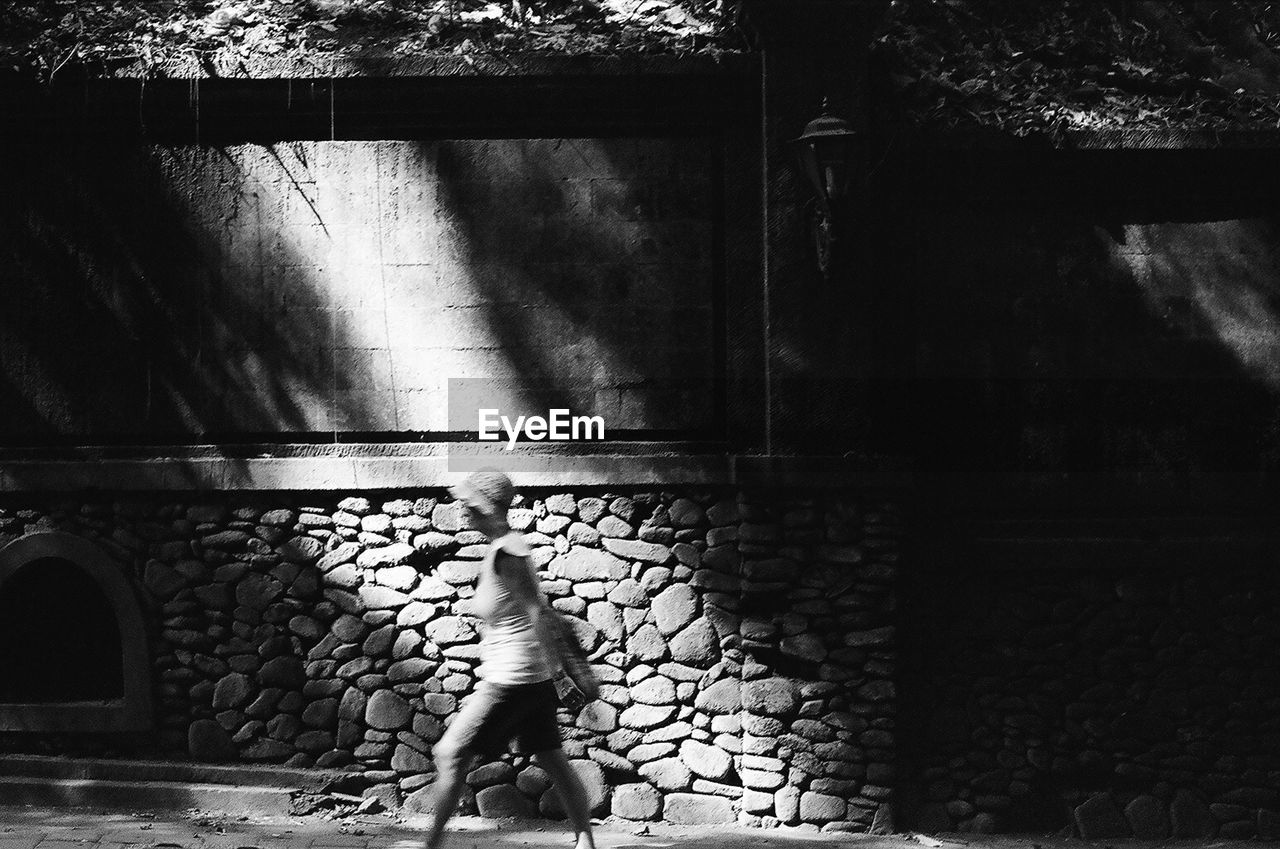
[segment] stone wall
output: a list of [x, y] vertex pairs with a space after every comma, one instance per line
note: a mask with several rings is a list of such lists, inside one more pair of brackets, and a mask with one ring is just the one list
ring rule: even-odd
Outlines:
[[[886, 824], [894, 765], [895, 579], [900, 528], [893, 506], [852, 496], [635, 491], [529, 494], [512, 512], [513, 526], [527, 534], [551, 604], [568, 616], [603, 681], [602, 697], [575, 714], [561, 712], [567, 752], [586, 781], [595, 812], [637, 820], [724, 822], [861, 830]], [[234, 495], [185, 503], [146, 498], [124, 501], [9, 502], [0, 512], [1, 541], [52, 528], [93, 539], [134, 580], [150, 614], [159, 733], [132, 743], [132, 751], [154, 755], [345, 768], [361, 773], [364, 792], [389, 805], [420, 806], [432, 775], [431, 748], [475, 682], [478, 633], [469, 606], [486, 540], [463, 526], [455, 506], [434, 494], [377, 493], [292, 496]], [[464, 805], [485, 815], [558, 814], [559, 804], [542, 770], [518, 753], [475, 769]], [[0, 738], [6, 748], [63, 751], [117, 749], [127, 742], [8, 733]]]
[[975, 569], [960, 577], [936, 575], [910, 599], [921, 624], [904, 644], [905, 698], [912, 716], [901, 738], [912, 767], [910, 794], [916, 805], [915, 826], [923, 830], [1043, 831], [1066, 827], [1087, 838], [1278, 837], [1280, 818], [1280, 627], [1274, 615], [1280, 592], [1274, 571], [1218, 562], [1211, 567], [1175, 570], [1038, 570], [1030, 573]]

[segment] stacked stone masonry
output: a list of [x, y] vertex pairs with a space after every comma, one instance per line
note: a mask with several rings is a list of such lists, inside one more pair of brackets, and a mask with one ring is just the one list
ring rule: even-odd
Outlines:
[[[560, 711], [566, 751], [587, 785], [594, 813], [630, 819], [861, 831], [887, 827], [895, 764], [895, 582], [900, 530], [895, 508], [866, 499], [820, 495], [793, 498], [742, 492], [642, 492], [529, 494], [511, 511], [512, 525], [530, 540], [544, 590], [556, 609], [567, 615], [603, 683], [600, 698], [577, 712]], [[149, 610], [159, 733], [139, 746], [151, 755], [337, 768], [357, 773], [360, 789], [389, 807], [422, 808], [433, 773], [431, 749], [476, 681], [479, 629], [470, 604], [487, 541], [466, 526], [456, 506], [440, 496], [363, 494], [206, 497], [194, 503], [82, 501], [0, 508], [0, 545], [29, 532], [58, 529], [90, 539], [119, 563]], [[463, 807], [489, 817], [563, 815], [545, 772], [516, 752], [472, 771]], [[84, 750], [94, 741], [0, 734], [5, 748]]]
[[961, 580], [942, 576], [916, 599], [920, 626], [903, 655], [911, 732], [901, 738], [913, 764], [913, 793], [919, 800], [918, 828], [929, 831], [1039, 831], [1066, 828], [1087, 839], [1245, 838], [1280, 839], [1280, 680], [1280, 627], [1275, 618], [1280, 589], [1270, 571], [1227, 565], [1198, 571], [1057, 570], [1031, 573], [973, 570]]

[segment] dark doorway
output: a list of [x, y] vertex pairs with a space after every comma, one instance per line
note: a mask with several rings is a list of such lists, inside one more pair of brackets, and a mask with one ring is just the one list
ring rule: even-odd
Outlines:
[[113, 608], [95, 579], [78, 565], [60, 558], [46, 557], [29, 561], [0, 586], [0, 703], [46, 703], [118, 699], [123, 697], [123, 661], [121, 638]]

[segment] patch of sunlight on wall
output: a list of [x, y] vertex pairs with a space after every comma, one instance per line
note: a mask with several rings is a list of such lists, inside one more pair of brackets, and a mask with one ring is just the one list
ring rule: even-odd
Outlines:
[[450, 378], [488, 378], [528, 401], [527, 386], [542, 385], [577, 414], [603, 415], [611, 428], [681, 426], [710, 410], [712, 351], [709, 184], [705, 162], [694, 178], [674, 170], [690, 156], [671, 140], [606, 140], [335, 141], [157, 149], [172, 183], [188, 193], [184, 204], [212, 269], [199, 296], [211, 305], [201, 332], [201, 357], [219, 368], [224, 404], [247, 411], [242, 428], [287, 430], [338, 431], [449, 431], [447, 393]]
[[1280, 387], [1280, 273], [1274, 253], [1275, 233], [1271, 222], [1256, 218], [1207, 222], [1126, 224], [1123, 229], [1123, 242], [1110, 244], [1114, 260], [1131, 273], [1153, 313], [1188, 335], [1210, 335], [1223, 345], [1245, 368], [1274, 387]]

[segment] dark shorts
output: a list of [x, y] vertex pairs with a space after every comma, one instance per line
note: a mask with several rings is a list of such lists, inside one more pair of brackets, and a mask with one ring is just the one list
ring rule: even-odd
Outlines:
[[518, 685], [502, 685], [481, 681], [474, 693], [465, 700], [446, 733], [459, 751], [469, 751], [491, 759], [503, 753], [512, 739], [516, 739], [522, 752], [530, 754], [559, 749], [562, 743], [556, 712], [559, 704], [554, 685], [549, 681]]

